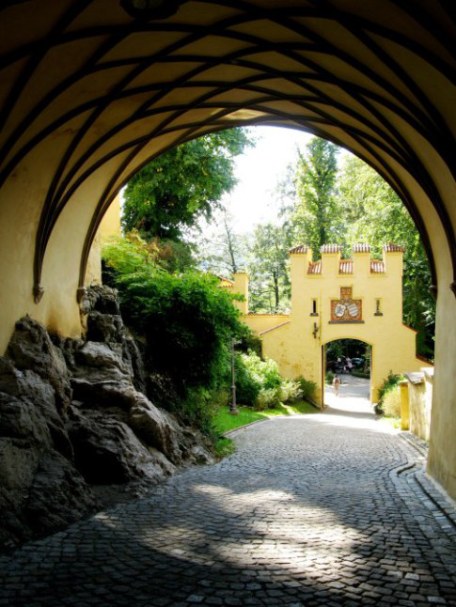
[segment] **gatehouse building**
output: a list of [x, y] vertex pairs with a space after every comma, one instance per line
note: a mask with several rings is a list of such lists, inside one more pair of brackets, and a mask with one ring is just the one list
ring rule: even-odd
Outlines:
[[360, 340], [371, 347], [371, 401], [376, 402], [379, 387], [390, 371], [400, 373], [418, 371], [431, 364], [416, 356], [416, 332], [402, 322], [402, 300], [403, 248], [393, 244], [384, 245], [382, 259], [372, 259], [370, 247], [365, 243], [353, 246], [351, 259], [343, 259], [340, 245], [326, 245], [321, 248], [321, 260], [312, 262], [312, 250], [306, 246], [298, 246], [290, 250], [291, 294], [291, 310], [289, 314], [249, 314], [248, 275], [242, 272], [235, 275], [233, 282], [224, 284], [231, 292], [242, 294], [245, 298], [237, 304], [243, 315], [243, 320], [262, 341], [263, 355], [276, 361], [282, 374], [288, 378], [304, 377], [317, 383], [317, 403], [323, 405], [326, 358], [326, 346], [331, 342], [344, 339]]

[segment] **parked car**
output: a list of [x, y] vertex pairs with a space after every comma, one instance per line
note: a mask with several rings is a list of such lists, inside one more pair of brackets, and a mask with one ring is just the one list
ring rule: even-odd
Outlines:
[[354, 367], [355, 369], [364, 367], [365, 359], [360, 357], [356, 357], [351, 359], [351, 360]]

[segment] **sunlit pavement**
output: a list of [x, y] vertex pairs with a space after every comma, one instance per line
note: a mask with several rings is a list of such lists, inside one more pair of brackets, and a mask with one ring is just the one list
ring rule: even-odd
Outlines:
[[369, 400], [370, 390], [370, 382], [366, 379], [354, 377], [348, 374], [340, 374], [341, 383], [338, 396], [336, 395], [332, 386], [326, 386], [325, 390], [324, 403], [328, 406], [335, 412], [367, 414], [374, 414], [374, 410]]
[[9, 556], [0, 557], [0, 604], [30, 607], [113, 605], [148, 606], [236, 605], [343, 606], [385, 605], [404, 606], [456, 605], [456, 513], [453, 506], [423, 474], [423, 447], [375, 420], [370, 404], [346, 396], [355, 387], [347, 383], [323, 414], [281, 418], [251, 426], [236, 433], [237, 453], [216, 466], [188, 469], [157, 489], [154, 495], [105, 512], [42, 541], [31, 543]]

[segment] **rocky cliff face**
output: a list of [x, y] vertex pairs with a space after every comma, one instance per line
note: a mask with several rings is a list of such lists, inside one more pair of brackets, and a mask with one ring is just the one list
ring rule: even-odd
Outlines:
[[182, 427], [169, 413], [154, 406], [144, 394], [144, 376], [139, 351], [123, 325], [114, 291], [105, 287], [93, 287], [82, 304], [87, 328], [85, 340], [52, 338], [40, 324], [27, 317], [19, 320], [5, 356], [0, 358], [0, 528], [0, 549], [10, 547], [36, 536], [48, 534], [92, 513], [124, 495], [140, 494], [153, 484], [162, 481], [182, 465], [211, 462], [211, 456], [202, 436], [194, 429]]

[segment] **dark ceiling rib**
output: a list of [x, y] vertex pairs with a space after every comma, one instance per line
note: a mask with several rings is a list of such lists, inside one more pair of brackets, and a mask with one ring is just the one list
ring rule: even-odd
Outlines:
[[[401, 32], [400, 30], [396, 30], [379, 25], [379, 24], [360, 17], [332, 7], [332, 18], [337, 22], [342, 22], [346, 28], [373, 34], [376, 36], [392, 42], [408, 50], [425, 61], [435, 69], [440, 72], [451, 82], [455, 79], [456, 69], [444, 60], [428, 49]], [[441, 34], [441, 28], [436, 28], [433, 30], [424, 26], [423, 29], [432, 34], [435, 40], [446, 50], [454, 45], [454, 40], [445, 37], [448, 43], [443, 42]], [[413, 18], [414, 7], [416, 6], [415, 0], [413, 0], [410, 13], [406, 13], [409, 17]], [[403, 6], [403, 0], [399, 0], [399, 4]]]
[[0, 132], [6, 122], [16, 102], [36, 68], [41, 62], [47, 51], [52, 44], [58, 32], [64, 31], [67, 26], [72, 23], [77, 16], [90, 4], [92, 0], [80, 0], [72, 5], [68, 11], [63, 15], [49, 33], [42, 41], [42, 46], [41, 50], [30, 55], [26, 64], [12, 88], [0, 113]]
[[[454, 37], [448, 35], [447, 33], [435, 19], [435, 14], [424, 9], [423, 5], [415, 0], [390, 0], [397, 8], [403, 11], [425, 31], [431, 34], [437, 42], [441, 45], [443, 49], [448, 50], [454, 48], [455, 41]], [[451, 1], [454, 8], [454, 0]]]
[[426, 110], [427, 114], [433, 117], [435, 124], [439, 126], [438, 133], [439, 140], [443, 139], [447, 141], [446, 146], [453, 147], [448, 140], [450, 138], [448, 125], [440, 113], [436, 110], [434, 105], [424, 93], [417, 83], [413, 81], [401, 66], [383, 49], [363, 32], [353, 32], [359, 39], [363, 41], [366, 46], [380, 58], [382, 62], [406, 84], [408, 88]]
[[[2, 148], [8, 150], [31, 125], [39, 116], [43, 110], [47, 108], [51, 103], [55, 99], [62, 93], [67, 91], [72, 85], [95, 71], [102, 69], [97, 67], [97, 63], [104, 55], [121, 42], [131, 33], [129, 29], [117, 28], [111, 38], [104, 42], [98, 47], [81, 68], [60, 82], [42, 98], [22, 121], [10, 136]], [[140, 65], [134, 64], [134, 68], [125, 78], [124, 84], [138, 75], [144, 68]], [[173, 43], [161, 50], [158, 56], [162, 55], [165, 56], [177, 49], [183, 41], [179, 41], [179, 43]], [[186, 30], [187, 36], [185, 45], [197, 39], [195, 34]], [[154, 59], [148, 58], [147, 68], [154, 63]], [[0, 149], [0, 164], [3, 159]], [[109, 103], [109, 96], [107, 96], [106, 107]]]
[[[384, 38], [392, 40], [410, 50], [443, 73], [447, 72], [454, 73], [447, 63], [428, 49], [418, 44], [400, 31], [396, 31], [359, 16], [341, 12], [335, 7], [319, 2], [313, 8], [280, 6], [280, 8], [261, 8], [245, 2], [237, 2], [230, 0], [226, 2], [208, 0], [207, 4], [224, 5], [228, 8], [236, 8], [243, 13], [231, 19], [241, 19], [245, 22], [260, 19], [274, 20], [276, 16], [285, 16], [291, 18], [314, 18], [337, 21], [340, 14], [360, 28], [374, 33]], [[181, 23], [169, 21], [146, 23], [139, 21], [131, 21], [121, 25], [93, 26], [60, 33], [52, 38], [52, 45], [56, 46], [81, 39], [99, 36], [111, 36], [115, 31], [122, 36], [143, 31], [169, 32], [173, 30], [189, 33], [189, 27]], [[42, 39], [24, 45], [0, 57], [0, 66], [10, 64], [27, 56], [39, 54], [46, 51], [49, 47], [49, 43], [45, 44]], [[192, 24], [191, 31], [207, 34], [209, 27]], [[441, 29], [437, 25], [433, 34], [435, 39], [445, 48], [441, 35]], [[413, 15], [416, 3], [412, 3], [410, 12], [409, 16]], [[451, 48], [453, 40], [448, 38], [446, 48]]]
[[[40, 289], [39, 285], [41, 278], [42, 265], [47, 244], [55, 222], [59, 215], [61, 209], [57, 207], [57, 212], [52, 212], [53, 201], [52, 192], [49, 192], [45, 201], [38, 228], [35, 246], [34, 277], [35, 282], [34, 291], [40, 293]], [[104, 100], [100, 107], [95, 109], [95, 114], [86, 121], [85, 129], [81, 128], [73, 140], [75, 146], [65, 154], [65, 161], [69, 160], [73, 151], [97, 116], [101, 114], [104, 109], [109, 106], [110, 100], [108, 95]], [[135, 67], [126, 78], [121, 80], [121, 86], [125, 85], [139, 73], [143, 70], [142, 65]], [[168, 53], [181, 45], [183, 41], [169, 45], [162, 53]], [[51, 186], [56, 187], [58, 175], [64, 169], [64, 165], [61, 164]], [[185, 40], [185, 45], [196, 38], [195, 34], [190, 33]], [[101, 52], [104, 55], [104, 48]], [[100, 52], [100, 48], [95, 51]]]
[[[121, 28], [117, 27], [114, 31], [116, 32], [116, 36], [121, 39], [129, 33], [141, 31], [148, 31], [143, 27], [135, 27], [135, 24], [130, 24], [130, 27], [125, 27]], [[210, 33], [216, 35], [221, 32], [223, 27], [225, 30], [225, 35], [227, 35], [226, 31], [226, 27], [240, 21], [242, 17], [237, 17], [235, 21], [233, 18], [222, 22], [222, 26], [217, 28], [213, 27]], [[323, 13], [319, 12], [314, 15], [309, 11], [305, 11], [306, 14], [323, 18], [328, 18], [327, 11]], [[179, 30], [184, 31], [182, 30], [186, 29], [172, 24], [167, 27], [166, 31]], [[112, 27], [110, 28], [104, 28], [103, 32], [109, 31], [112, 35], [113, 29]], [[72, 39], [78, 39], [77, 35], [82, 35], [79, 33], [77, 34], [72, 32]], [[408, 39], [402, 36], [400, 39], [401, 43], [405, 43]], [[157, 25], [154, 25], [153, 28], [148, 27], [150, 31], [157, 30]], [[201, 33], [208, 36], [207, 28], [206, 27]], [[383, 29], [381, 31], [385, 33], [389, 30]], [[246, 20], [243, 16], [242, 20], [245, 22]], [[299, 15], [303, 12], [301, 8]], [[88, 31], [93, 33], [93, 29]], [[287, 12], [285, 9], [282, 14]], [[97, 32], [101, 31], [98, 27]], [[196, 31], [194, 27], [192, 31]], [[240, 37], [238, 33], [236, 37]]]
[[[108, 96], [103, 96], [103, 102], [83, 104], [92, 113], [67, 148], [50, 187], [42, 217], [37, 245], [38, 256], [41, 264], [49, 237], [60, 213], [79, 185], [104, 163], [133, 146], [137, 155], [137, 139], [119, 146], [93, 163], [71, 184], [78, 171], [93, 158], [95, 143], [70, 165], [70, 161], [79, 144], [97, 119], [115, 100], [132, 93], [124, 90], [129, 81], [153, 64], [179, 60], [190, 61], [195, 57], [183, 52], [180, 56], [175, 52], [204, 37], [225, 36], [252, 45], [238, 54], [239, 65], [261, 71], [259, 78], [264, 81], [265, 73], [274, 78], [284, 76], [280, 71], [268, 70], [260, 63], [246, 60], [248, 54], [274, 51], [288, 56], [307, 68], [316, 71], [314, 75], [299, 72], [293, 75], [293, 82], [298, 83], [305, 93], [313, 88], [317, 97], [314, 103], [304, 97], [295, 100], [290, 96], [277, 94], [270, 97], [259, 97], [243, 105], [267, 112], [271, 118], [276, 110], [284, 119], [301, 123], [305, 116], [299, 115], [291, 117], [264, 104], [289, 100], [318, 115], [309, 120], [316, 131], [323, 132], [330, 126], [345, 129], [346, 133], [367, 150], [370, 141], [421, 179], [421, 185], [435, 203], [438, 213], [439, 195], [432, 180], [425, 181], [420, 172], [420, 160], [397, 130], [381, 114], [370, 101], [376, 94], [367, 90], [362, 94], [359, 86], [339, 80], [309, 57], [303, 57], [300, 52], [310, 50], [338, 57], [369, 81], [378, 83], [392, 94], [395, 102], [377, 95], [376, 102], [385, 106], [410, 124], [414, 122], [435, 149], [443, 155], [450, 150], [444, 142], [445, 124], [440, 121], [441, 116], [416, 84], [409, 77], [402, 78], [412, 95], [421, 100], [424, 111], [384, 79], [353, 56], [335, 46], [332, 39], [327, 40], [302, 23], [297, 23], [294, 19], [307, 17], [328, 19], [342, 24], [389, 69], [400, 77], [404, 74], [403, 68], [369, 36], [367, 32], [393, 41], [421, 56], [431, 65], [439, 64], [446, 74], [450, 73], [448, 64], [436, 58], [430, 50], [421, 47], [419, 52], [415, 42], [395, 31], [378, 26], [367, 20], [338, 11], [326, 3], [315, 8], [282, 7], [273, 10], [256, 7], [249, 3], [234, 0], [233, 2], [206, 3], [238, 7], [244, 14], [222, 20], [210, 27], [197, 28], [173, 23], [147, 25], [149, 31], [180, 31], [185, 37], [138, 65], [137, 60], [129, 74], [116, 83]], [[48, 49], [68, 41], [92, 37], [96, 31], [103, 36], [109, 31], [111, 37], [102, 51], [102, 44], [91, 57], [97, 62], [128, 35], [145, 29], [134, 22], [119, 27], [93, 28], [74, 32], [52, 31], [37, 47], [36, 58], [44, 57]], [[314, 85], [317, 80], [338, 86], [374, 116], [384, 122], [388, 135], [373, 123], [354, 110], [339, 104], [338, 109], [351, 117], [368, 132], [356, 126], [347, 127], [333, 117], [320, 106], [327, 105], [326, 96]], [[228, 29], [263, 18], [313, 39], [311, 43], [287, 45], [285, 49], [254, 36]], [[85, 66], [47, 94], [20, 125], [13, 135], [23, 134], [50, 102], [94, 70], [87, 60]], [[216, 116], [205, 122], [191, 122], [187, 125], [172, 126], [173, 120], [182, 114], [182, 108], [178, 105], [166, 108], [175, 110], [174, 115], [165, 119], [154, 131], [155, 135], [182, 131], [181, 140], [205, 127], [209, 130], [211, 120], [219, 128]], [[146, 111], [148, 107], [174, 88], [176, 83], [167, 83], [165, 90], [159, 91], [135, 110], [135, 114], [122, 124], [114, 127], [97, 141], [97, 145], [107, 142], [120, 130], [135, 120], [165, 111], [164, 109]], [[224, 57], [220, 63], [219, 58], [203, 57], [203, 66], [190, 71], [182, 77], [181, 86], [202, 86], [200, 82], [189, 83], [189, 79], [229, 59]], [[209, 91], [186, 108], [209, 107], [208, 99], [228, 90], [233, 83], [224, 83], [218, 89]], [[212, 107], [222, 107], [218, 118], [238, 106], [219, 103]], [[28, 141], [20, 148], [20, 152], [28, 151], [42, 139], [37, 138]], [[117, 182], [114, 174], [110, 180], [106, 192]], [[36, 67], [30, 58], [28, 65], [31, 75]], [[81, 112], [81, 106], [72, 110], [75, 116]], [[95, 65], [95, 69], [107, 69], [106, 65]], [[50, 133], [49, 125], [39, 133]], [[15, 143], [18, 137], [11, 137], [9, 142]], [[251, 80], [249, 90], [256, 90]], [[108, 67], [115, 67], [116, 62], [111, 61]], [[449, 223], [442, 223], [451, 231]]]
[[[235, 7], [249, 15], [249, 20], [256, 19], [265, 19], [279, 23], [282, 18], [291, 19], [307, 17], [338, 23], [342, 17], [345, 23], [349, 23], [361, 30], [370, 31], [378, 36], [397, 43], [415, 54], [444, 74], [452, 82], [455, 78], [455, 68], [427, 48], [416, 42], [400, 30], [396, 30], [355, 14], [340, 10], [327, 1], [317, 0], [313, 3], [313, 8], [305, 8], [297, 6], [285, 6], [262, 8], [249, 3], [235, 0], [198, 0], [207, 4], [221, 4], [231, 8]], [[442, 41], [441, 29], [434, 21], [435, 29], [430, 30], [434, 38], [442, 47], [445, 51], [454, 47], [454, 39], [450, 37]], [[410, 5], [410, 14], [406, 12], [407, 16], [412, 16], [416, 4], [415, 0], [408, 0]], [[397, 0], [400, 7], [401, 6], [405, 0]], [[429, 32], [425, 22], [423, 29]], [[448, 4], [452, 5], [453, 0], [448, 0]], [[300, 23], [296, 26], [300, 28], [302, 24]]]
[[[352, 67], [357, 71], [362, 74], [370, 81], [379, 85], [393, 95], [395, 99], [400, 100], [406, 108], [410, 106], [410, 99], [404, 96], [402, 92], [396, 87], [386, 80], [373, 70], [356, 58], [343, 51], [330, 42], [323, 39], [327, 46], [327, 53], [339, 59], [343, 59], [346, 64]], [[306, 36], [318, 41], [322, 40], [320, 36], [301, 26], [297, 31], [301, 32], [304, 31]], [[438, 119], [438, 124], [446, 126], [439, 113], [433, 107], [431, 103], [432, 115]], [[415, 110], [424, 117], [423, 126], [430, 118], [420, 110], [416, 105]], [[292, 25], [282, 19], [279, 21], [284, 24], [291, 30], [293, 30]], [[436, 126], [431, 121], [429, 130], [430, 134]], [[411, 94], [415, 94], [415, 90], [411, 90]], [[319, 69], [318, 64], [315, 64], [316, 69]], [[361, 43], [363, 38], [358, 38]], [[382, 61], [381, 57], [376, 56]], [[393, 69], [393, 73], [397, 74]], [[429, 105], [429, 100], [426, 101]], [[420, 94], [425, 97], [423, 93]]]
[[[404, 165], [404, 161], [402, 158], [402, 162]], [[59, 213], [59, 211], [56, 212]], [[53, 223], [52, 221], [51, 223]], [[372, 128], [372, 127], [371, 126], [371, 128]], [[390, 152], [391, 154], [391, 151]], [[410, 160], [410, 159], [409, 158], [409, 160]], [[66, 198], [66, 197], [65, 196], [65, 198]], [[46, 239], [46, 236], [45, 237]]]
[[[47, 96], [46, 99], [42, 102], [44, 106], [47, 106], [50, 102], [51, 101]], [[7, 172], [8, 171], [11, 170], [12, 166], [14, 166], [12, 162], [11, 164], [9, 164], [7, 169], [8, 170], [4, 172], [4, 177], [6, 176]], [[148, 65], [146, 66], [138, 66], [138, 71], [141, 71], [143, 69], [147, 69]], [[110, 100], [110, 96], [108, 96], [108, 97], [104, 104], [103, 105], [107, 106]], [[300, 57], [296, 57], [296, 60], [303, 62], [302, 56], [298, 56]], [[128, 75], [122, 82], [125, 84], [129, 79]], [[257, 52], [256, 50], [254, 51], [250, 49], [248, 49], [243, 52]], [[16, 140], [18, 136], [17, 132], [13, 134], [15, 140]], [[317, 66], [313, 63], [311, 64], [316, 70], [318, 66]], [[260, 66], [254, 65], [254, 69], [258, 69], [259, 67]], [[24, 124], [24, 130], [27, 125]], [[101, 113], [100, 107], [99, 109], [99, 113]], [[84, 107], [87, 107], [87, 104], [85, 104]], [[336, 79], [334, 79], [335, 84], [336, 83]], [[19, 155], [16, 157], [18, 158], [21, 156]], [[37, 139], [33, 140], [37, 142]], [[329, 77], [331, 77], [330, 74]], [[195, 58], [190, 58], [193, 59]]]
[[22, 120], [17, 126], [2, 146], [4, 153], [0, 148], [0, 165], [6, 156], [8, 149], [12, 147], [16, 141], [20, 138], [40, 115], [42, 111], [46, 109], [60, 94], [65, 92], [74, 84], [89, 74], [94, 71], [93, 66], [96, 62], [99, 53], [105, 54], [113, 45], [117, 44], [118, 40], [110, 41], [104, 43], [101, 48], [97, 48], [95, 52], [89, 57], [84, 66], [75, 73], [62, 80], [37, 103]]
[[[123, 129], [128, 127], [137, 120], [160, 113], [165, 113], [171, 110], [170, 106], [163, 106], [156, 110], [144, 112], [144, 109], [168, 93], [168, 86], [163, 90], [159, 94], [143, 103], [129, 118], [118, 124], [96, 141], [73, 166], [71, 170], [60, 185], [59, 189], [56, 193], [56, 197], [59, 198], [74, 174], [75, 174], [90, 155], [94, 151], [104, 143]], [[203, 94], [186, 107], [186, 109], [194, 108], [205, 105], [206, 100], [230, 89], [232, 83], [224, 83], [216, 90], [212, 90]], [[205, 69], [203, 65], [203, 68], [198, 68], [187, 74], [176, 82], [175, 87], [182, 86], [187, 79], [192, 77], [196, 74], [201, 74]], [[275, 71], [271, 70], [271, 77], [278, 77]], [[278, 94], [277, 98], [287, 99], [287, 96]], [[173, 111], [178, 111], [179, 107], [172, 106]], [[357, 119], [362, 121], [362, 117], [358, 115]], [[262, 66], [254, 66], [259, 70]], [[298, 83], [298, 79], [294, 79], [294, 83]], [[299, 83], [302, 88], [302, 82]]]
[[[18, 162], [36, 145], [43, 139], [66, 122], [74, 118], [79, 114], [93, 108], [105, 107], [107, 99], [103, 96], [84, 103], [80, 107], [71, 109], [38, 133], [19, 150], [0, 174], [0, 182], [4, 180]], [[408, 123], [424, 137], [429, 139], [428, 133], [423, 130], [422, 124], [416, 121], [415, 117], [398, 106], [394, 105], [384, 98], [366, 89], [357, 88], [363, 98], [370, 97], [378, 103], [387, 107]], [[110, 102], [132, 95], [157, 89], [168, 92], [169, 86], [167, 82], [165, 87], [159, 84], [134, 88], [117, 92], [107, 97]], [[303, 75], [299, 73], [293, 74], [285, 72], [279, 75], [269, 69], [272, 78], [281, 76], [302, 87], [303, 83], [302, 79]], [[220, 83], [202, 80], [195, 83], [187, 83], [182, 79], [175, 85], [181, 87], [197, 87], [220, 86]], [[265, 67], [260, 65], [243, 63], [247, 67], [258, 70]], [[325, 81], [317, 75], [310, 77], [306, 74], [307, 83], [306, 87], [310, 88], [308, 84], [309, 79]], [[251, 77], [251, 81], [264, 78], [262, 74]], [[314, 95], [320, 94], [317, 89], [313, 87]], [[337, 84], [337, 79], [331, 79], [332, 84]], [[245, 83], [249, 79], [245, 79], [239, 82]], [[82, 127], [80, 130], [83, 135], [85, 131]]]
[[[141, 115], [137, 112], [129, 119], [118, 125], [105, 134], [92, 145], [72, 168], [72, 170], [67, 175], [58, 192], [58, 197], [61, 197], [65, 188], [68, 184], [71, 178], [90, 157], [94, 151], [107, 141], [111, 137], [118, 133], [122, 129], [127, 128], [136, 120], [160, 113], [175, 112], [175, 117], [178, 117], [181, 112], [181, 106], [166, 106], [159, 109], [146, 112]], [[211, 90], [193, 101], [186, 109], [193, 109], [199, 107], [211, 107], [207, 103], [207, 99], [220, 94], [221, 90]], [[355, 111], [344, 108], [345, 113], [349, 113], [359, 122], [363, 122], [381, 137], [381, 133], [376, 125], [370, 124], [360, 115], [355, 115]], [[314, 107], [307, 104], [303, 104], [301, 99], [295, 99], [295, 103], [299, 104], [305, 109], [316, 111]], [[390, 153], [395, 153], [398, 142], [393, 140], [391, 143]], [[157, 126], [157, 132], [164, 132], [165, 124]], [[279, 96], [271, 96], [270, 101], [282, 98]], [[223, 91], [229, 90], [229, 84], [224, 84]], [[327, 118], [329, 122], [331, 118], [328, 114]], [[287, 96], [283, 96], [282, 99], [287, 99]], [[212, 107], [218, 107], [217, 103]], [[259, 103], [257, 99], [254, 103]], [[330, 103], [329, 98], [326, 102]], [[402, 159], [403, 164], [406, 161]], [[148, 103], [143, 106], [147, 107]]]
[[453, 22], [456, 26], [456, 12], [455, 7], [454, 0], [437, 0], [437, 2], [442, 8], [446, 14], [449, 20]]
[[[176, 43], [176, 47], [186, 46], [184, 45], [188, 44], [188, 40], [184, 41], [179, 41], [179, 43]], [[43, 106], [46, 106], [49, 99], [47, 98], [42, 102]], [[15, 141], [16, 140], [17, 140], [18, 133], [14, 133], [13, 136]], [[56, 92], [55, 90], [51, 92], [51, 97], [55, 96]], [[223, 31], [224, 35], [227, 35], [227, 31]], [[226, 24], [225, 21], [223, 26], [224, 28]], [[166, 49], [166, 54], [169, 50], [170, 49]], [[112, 47], [112, 44], [109, 44], [109, 47]], [[265, 48], [269, 45], [266, 45], [265, 47]], [[231, 19], [232, 23], [233, 19]], [[261, 43], [264, 44], [264, 42]], [[61, 87], [64, 88], [66, 87]], [[25, 124], [24, 127], [25, 129]]]

